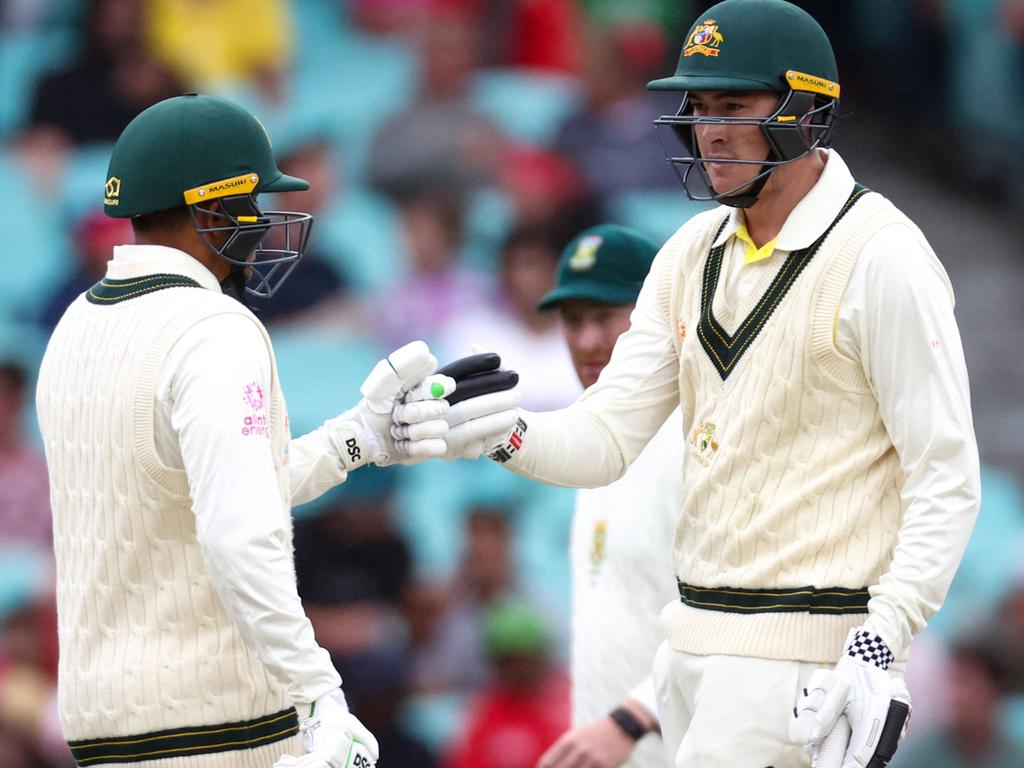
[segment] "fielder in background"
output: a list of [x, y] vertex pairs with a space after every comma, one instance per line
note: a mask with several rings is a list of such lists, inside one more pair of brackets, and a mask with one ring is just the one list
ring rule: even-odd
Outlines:
[[[571, 657], [573, 727], [544, 754], [537, 768], [663, 768], [668, 766], [661, 742], [652, 670], [654, 654], [663, 637], [658, 616], [663, 606], [677, 595], [672, 566], [672, 539], [682, 495], [683, 454], [681, 416], [677, 408], [621, 479], [607, 486], [577, 492], [570, 548], [573, 607]], [[609, 360], [618, 336], [628, 329], [635, 302], [658, 248], [638, 233], [624, 227], [605, 224], [585, 230], [561, 254], [556, 286], [538, 306], [559, 311], [563, 333], [580, 382], [586, 388], [593, 385]]]
[[[805, 768], [805, 744], [816, 748], [844, 714], [853, 730], [843, 766], [877, 768], [889, 762], [908, 721], [911, 700], [900, 676], [913, 637], [941, 605], [966, 546], [980, 503], [979, 461], [972, 420], [967, 372], [948, 277], [921, 231], [886, 198], [859, 185], [831, 143], [840, 93], [834, 54], [825, 32], [809, 14], [784, 0], [724, 0], [694, 20], [673, 75], [648, 86], [682, 93], [679, 113], [655, 121], [680, 148], [667, 151], [690, 196], [722, 204], [689, 220], [661, 249], [602, 377], [573, 406], [549, 413], [521, 413], [513, 432], [486, 454], [521, 475], [569, 487], [598, 487], [619, 479], [676, 407], [682, 408], [686, 457], [684, 495], [674, 542], [679, 596], [661, 614], [668, 640], [657, 652], [655, 673], [663, 739], [676, 768]], [[448, 448], [467, 456], [460, 439]]]
[[[290, 505], [315, 498], [364, 463], [406, 463], [445, 453], [450, 378], [433, 375], [437, 363], [423, 342], [413, 342], [380, 362], [362, 385], [363, 400], [314, 432], [292, 441], [271, 345], [265, 329], [244, 304], [247, 293], [271, 296], [303, 254], [312, 219], [308, 214], [264, 211], [256, 199], [259, 193], [307, 189], [309, 184], [277, 170], [266, 131], [253, 115], [223, 99], [193, 94], [162, 101], [134, 118], [113, 148], [105, 190], [105, 212], [132, 221], [136, 244], [116, 246], [105, 277], [71, 303], [49, 341], [38, 381], [37, 406], [49, 473], [57, 573], [60, 718], [73, 755], [79, 766], [125, 765], [152, 768], [267, 768], [272, 765], [320, 768], [367, 765], [378, 756], [375, 739], [349, 711], [328, 653], [318, 645], [295, 588]], [[278, 248], [260, 247], [270, 231]]]

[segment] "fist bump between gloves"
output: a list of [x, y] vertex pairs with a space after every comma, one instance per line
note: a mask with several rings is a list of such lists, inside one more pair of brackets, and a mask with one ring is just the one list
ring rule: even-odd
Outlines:
[[399, 463], [410, 464], [446, 455], [449, 403], [443, 398], [455, 391], [455, 381], [450, 377], [436, 373], [437, 361], [424, 341], [414, 341], [391, 353], [376, 365], [359, 389], [364, 397], [352, 408], [325, 424], [335, 449], [346, 469], [350, 471], [369, 462], [382, 466]]
[[446, 459], [453, 460], [457, 458], [476, 459], [501, 445], [509, 436], [519, 419], [517, 407], [521, 397], [518, 387], [518, 374], [513, 371], [502, 370], [500, 357], [496, 354], [484, 352], [457, 359], [438, 370], [438, 374], [450, 377], [455, 383], [454, 392], [447, 396], [450, 407], [446, 416], [448, 426]]
[[846, 715], [852, 732], [842, 763], [842, 768], [882, 768], [889, 762], [906, 731], [911, 711], [910, 695], [903, 680], [891, 676], [887, 671], [894, 657], [887, 645], [875, 634], [864, 628], [855, 628], [850, 630], [845, 650], [835, 669], [815, 669], [798, 699], [789, 728], [790, 741], [812, 747], [816, 761], [823, 740], [832, 730], [842, 715]]
[[378, 758], [378, 744], [375, 738], [356, 717], [349, 712], [342, 691], [337, 689], [311, 703], [296, 706], [301, 718], [300, 725], [304, 752], [301, 756], [285, 755], [275, 762], [273, 768], [372, 768]]

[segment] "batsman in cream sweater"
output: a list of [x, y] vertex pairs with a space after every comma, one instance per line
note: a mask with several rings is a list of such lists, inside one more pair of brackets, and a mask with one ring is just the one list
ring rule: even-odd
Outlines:
[[295, 589], [290, 505], [314, 498], [366, 463], [405, 463], [444, 454], [451, 378], [433, 375], [437, 363], [423, 342], [414, 342], [383, 359], [364, 382], [361, 402], [312, 433], [292, 441], [269, 336], [243, 302], [247, 293], [271, 296], [303, 254], [311, 223], [309, 214], [262, 211], [257, 194], [309, 187], [277, 170], [266, 131], [253, 115], [226, 100], [192, 94], [157, 103], [130, 122], [115, 146], [105, 187], [106, 214], [132, 218], [136, 244], [116, 247], [105, 277], [71, 305], [52, 335], [40, 371], [36, 404], [48, 463], [54, 524], [60, 654], [58, 690], [61, 722], [77, 764], [190, 768], [366, 768], [377, 758], [376, 740], [349, 711], [328, 653], [317, 644]]
[[941, 605], [970, 535], [980, 502], [979, 466], [964, 358], [948, 278], [921, 231], [886, 198], [858, 184], [831, 143], [840, 90], [833, 52], [823, 29], [805, 12], [783, 0], [724, 0], [696, 20], [687, 36], [675, 75], [648, 87], [683, 92], [679, 112], [656, 123], [683, 151], [668, 150], [690, 196], [722, 204], [689, 220], [661, 249], [607, 368], [575, 405], [552, 413], [522, 413], [511, 435], [486, 453], [517, 473], [567, 487], [597, 487], [619, 479], [677, 405], [682, 411], [685, 446], [684, 494], [675, 536], [674, 566], [680, 596], [661, 612], [667, 639], [654, 661], [662, 734], [675, 768], [796, 768], [841, 721], [853, 728], [842, 765], [876, 768], [889, 762], [907, 723], [911, 701], [900, 674], [912, 638]]

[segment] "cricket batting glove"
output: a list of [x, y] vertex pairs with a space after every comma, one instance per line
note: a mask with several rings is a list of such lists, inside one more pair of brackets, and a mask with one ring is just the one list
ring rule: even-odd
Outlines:
[[788, 732], [792, 742], [812, 746], [816, 756], [822, 740], [829, 734], [841, 716], [846, 714], [852, 733], [842, 764], [842, 768], [883, 768], [890, 761], [906, 731], [911, 711], [910, 697], [904, 681], [890, 676], [887, 671], [894, 659], [892, 652], [880, 637], [865, 628], [855, 628], [850, 631], [842, 657], [833, 670], [819, 669], [813, 673], [798, 700]]
[[301, 720], [300, 725], [304, 752], [301, 756], [285, 755], [275, 762], [273, 768], [372, 768], [378, 759], [379, 749], [376, 738], [349, 712], [343, 694], [339, 688], [309, 704], [302, 704], [297, 706]]
[[506, 438], [518, 419], [517, 407], [521, 397], [518, 387], [518, 373], [500, 369], [500, 357], [493, 353], [480, 353], [459, 359], [439, 369], [438, 374], [446, 375], [455, 381], [455, 391], [446, 397], [451, 407], [446, 416], [448, 427], [446, 459], [463, 458], [473, 460], [492, 450]]
[[436, 374], [437, 360], [423, 341], [415, 341], [391, 353], [377, 364], [360, 388], [363, 398], [355, 407], [326, 423], [333, 444], [346, 470], [350, 471], [369, 462], [382, 466], [399, 463], [410, 464], [445, 455], [447, 448], [448, 425], [446, 418], [450, 405], [444, 398], [455, 390], [455, 381], [448, 376]]

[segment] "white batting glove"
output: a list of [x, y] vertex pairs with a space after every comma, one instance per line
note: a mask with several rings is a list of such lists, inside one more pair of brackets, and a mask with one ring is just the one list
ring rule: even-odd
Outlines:
[[447, 415], [449, 430], [447, 440], [448, 447], [444, 457], [449, 460], [460, 458], [475, 460], [503, 445], [519, 420], [518, 404], [522, 396], [517, 386], [507, 390], [486, 394], [463, 401], [451, 407]]
[[911, 711], [910, 695], [903, 680], [891, 677], [886, 671], [893, 662], [893, 653], [878, 636], [863, 628], [855, 628], [850, 631], [843, 655], [833, 670], [819, 669], [813, 673], [798, 700], [789, 727], [790, 741], [813, 747], [816, 756], [822, 741], [831, 731], [841, 716], [845, 713], [852, 731], [842, 764], [843, 768], [881, 768], [889, 762], [906, 731]]
[[360, 387], [363, 398], [356, 406], [325, 424], [336, 451], [348, 472], [369, 462], [382, 466], [398, 463], [409, 464], [445, 455], [448, 426], [446, 417], [450, 404], [443, 398], [455, 390], [455, 381], [445, 375], [432, 375], [437, 367], [437, 360], [423, 341], [415, 341], [393, 352], [379, 362]]
[[337, 689], [308, 705], [298, 705], [300, 716], [306, 715], [300, 722], [304, 753], [300, 756], [284, 755], [274, 764], [273, 768], [372, 768], [378, 759], [379, 751], [377, 740], [348, 709], [341, 689]]
[[446, 418], [449, 428], [447, 440], [448, 447], [444, 457], [449, 460], [460, 458], [474, 460], [495, 448], [507, 437], [518, 419], [517, 407], [521, 397], [518, 387], [518, 375], [513, 371], [502, 369], [499, 356], [474, 344], [472, 355], [451, 362], [438, 371], [453, 378], [456, 383], [455, 391], [447, 398], [452, 404]]

